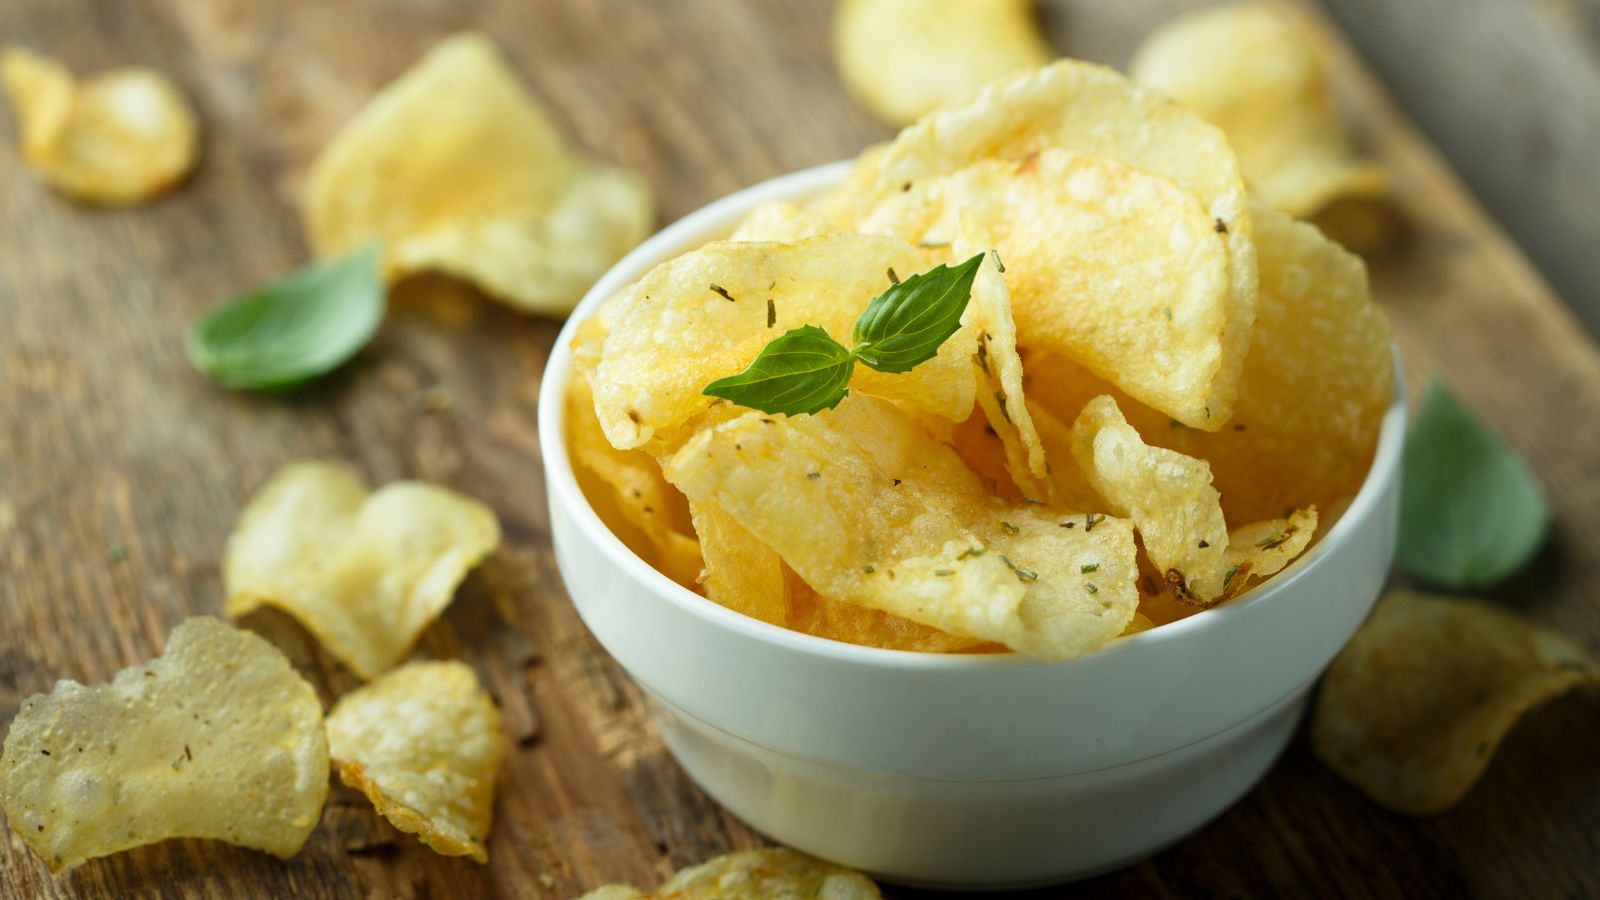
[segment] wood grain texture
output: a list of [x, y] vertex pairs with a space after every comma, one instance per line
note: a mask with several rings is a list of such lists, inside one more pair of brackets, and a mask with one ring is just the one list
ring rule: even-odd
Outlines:
[[[763, 841], [696, 790], [662, 748], [633, 686], [583, 628], [565, 597], [551, 557], [532, 406], [556, 324], [520, 318], [442, 279], [405, 284], [377, 341], [336, 377], [298, 394], [257, 398], [221, 392], [191, 370], [181, 351], [184, 328], [223, 296], [281, 273], [306, 258], [293, 200], [305, 163], [364, 98], [447, 32], [470, 26], [488, 31], [582, 145], [649, 175], [667, 220], [758, 179], [848, 155], [890, 133], [850, 103], [831, 71], [827, 4], [692, 0], [646, 6], [624, 0], [261, 2], [234, 0], [14, 0], [0, 5], [0, 36], [58, 55], [80, 71], [139, 61], [168, 70], [196, 97], [206, 126], [206, 158], [193, 179], [171, 197], [142, 210], [88, 211], [48, 193], [9, 152], [0, 154], [0, 591], [0, 722], [60, 676], [95, 682], [158, 651], [178, 620], [221, 610], [219, 560], [231, 522], [246, 499], [285, 461], [314, 456], [352, 461], [375, 483], [410, 476], [436, 480], [491, 502], [505, 526], [506, 546], [471, 578], [418, 652], [471, 662], [504, 706], [512, 736], [487, 867], [439, 857], [383, 824], [357, 794], [339, 787], [304, 852], [287, 861], [211, 843], [175, 842], [104, 859], [52, 879], [7, 829], [0, 843], [0, 897], [569, 897], [607, 881], [653, 884], [675, 868]], [[1381, 812], [1317, 764], [1302, 739], [1244, 802], [1190, 839], [1139, 866], [1045, 896], [1600, 896], [1600, 700], [1588, 694], [1533, 713], [1505, 744], [1485, 779], [1454, 812], [1420, 821]], [[1600, 472], [1600, 353], [1370, 78], [1345, 58], [1342, 85], [1362, 138], [1394, 173], [1406, 230], [1400, 243], [1372, 260], [1374, 287], [1395, 318], [1413, 387], [1437, 371], [1534, 463], [1556, 504], [1557, 538], [1537, 569], [1498, 594], [1536, 618], [1600, 641]], [[1087, 1], [1051, 4], [1045, 16], [1060, 49], [1119, 64], [1146, 29], [1182, 4], [1143, 0], [1112, 6]], [[247, 623], [276, 641], [330, 701], [355, 681], [289, 620], [263, 615]]]

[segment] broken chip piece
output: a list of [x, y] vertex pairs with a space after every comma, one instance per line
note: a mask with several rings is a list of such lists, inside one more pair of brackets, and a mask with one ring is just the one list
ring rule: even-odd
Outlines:
[[799, 898], [820, 898], [824, 900], [876, 900], [882, 896], [871, 880], [855, 871], [823, 862], [788, 849], [775, 847], [726, 854], [701, 864], [680, 870], [651, 894], [621, 885], [604, 886], [582, 896], [580, 900], [721, 900], [728, 897], [743, 900], [795, 900]]
[[342, 697], [327, 717], [328, 751], [344, 783], [363, 792], [386, 819], [402, 831], [415, 834], [433, 850], [448, 856], [468, 856], [481, 863], [488, 860], [483, 842], [491, 828], [496, 777], [507, 748], [500, 713], [469, 666], [455, 661], [411, 662]]
[[229, 539], [224, 564], [228, 616], [238, 618], [264, 605], [279, 608], [296, 618], [337, 658], [363, 679], [370, 679], [397, 664], [451, 600], [461, 579], [499, 544], [500, 530], [493, 512], [481, 503], [441, 487], [417, 481], [396, 482], [370, 493], [357, 474], [342, 465], [310, 462], [287, 465], [248, 504]]
[[197, 121], [189, 102], [165, 74], [140, 66], [109, 70], [78, 83], [61, 64], [22, 48], [6, 48], [0, 55], [0, 79], [16, 113], [22, 135], [23, 154], [28, 164], [53, 186], [77, 200], [108, 205], [137, 204], [170, 190], [193, 168], [199, 153]]
[[71, 868], [89, 859], [172, 838], [215, 839], [288, 857], [298, 852], [319, 819], [328, 787], [328, 756], [321, 705], [315, 692], [277, 648], [258, 636], [208, 617], [196, 617], [175, 627], [162, 656], [120, 671], [110, 683], [87, 687], [71, 680], [59, 681], [51, 693], [27, 698], [12, 724], [0, 760], [0, 805], [23, 843], [55, 871]]
[[960, 99], [995, 79], [1049, 62], [1053, 55], [1033, 17], [1034, 0], [843, 0], [835, 10], [834, 47], [839, 74], [853, 95], [879, 117], [894, 125], [905, 125], [944, 103]]
[[653, 203], [644, 182], [633, 173], [595, 163], [576, 154], [484, 36], [464, 33], [442, 41], [420, 63], [377, 94], [316, 160], [307, 179], [305, 226], [319, 256], [336, 256], [378, 240], [384, 245], [391, 279], [422, 271], [437, 271], [474, 283], [486, 293], [527, 313], [566, 314], [598, 276], [647, 234], [654, 216]]
[[1578, 685], [1600, 683], [1600, 665], [1572, 638], [1482, 603], [1395, 590], [1384, 597], [1328, 670], [1312, 718], [1311, 741], [1319, 759], [1382, 806], [1416, 816], [1440, 812], [1457, 803], [1482, 774], [1500, 741], [1525, 711]]

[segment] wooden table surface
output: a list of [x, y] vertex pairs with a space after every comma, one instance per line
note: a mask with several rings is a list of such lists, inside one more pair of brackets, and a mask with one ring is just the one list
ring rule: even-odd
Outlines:
[[[341, 374], [296, 395], [258, 397], [222, 392], [191, 369], [182, 353], [185, 327], [230, 293], [277, 276], [307, 258], [294, 198], [307, 161], [365, 97], [448, 32], [473, 26], [491, 34], [581, 144], [650, 176], [666, 220], [765, 177], [848, 155], [890, 133], [845, 97], [827, 55], [828, 4], [701, 0], [646, 5], [619, 0], [256, 2], [242, 0], [12, 0], [0, 5], [0, 35], [90, 70], [133, 61], [162, 67], [192, 92], [206, 124], [205, 158], [194, 178], [172, 196], [142, 210], [81, 209], [42, 188], [11, 152], [0, 152], [0, 604], [0, 722], [60, 676], [93, 682], [156, 653], [177, 621], [222, 609], [219, 561], [231, 523], [244, 501], [284, 462], [313, 456], [354, 462], [374, 481], [431, 478], [489, 501], [505, 524], [505, 547], [470, 578], [418, 652], [470, 661], [503, 703], [511, 736], [487, 867], [440, 857], [382, 824], [360, 796], [336, 786], [319, 829], [291, 861], [211, 843], [175, 842], [101, 859], [53, 879], [8, 830], [0, 845], [0, 897], [568, 897], [608, 881], [651, 885], [675, 868], [763, 841], [687, 781], [648, 722], [638, 692], [583, 628], [564, 594], [550, 551], [533, 403], [557, 323], [524, 319], [442, 280], [405, 284], [377, 341]], [[1600, 641], [1600, 355], [1589, 338], [1368, 76], [1345, 58], [1340, 82], [1363, 140], [1393, 173], [1405, 229], [1397, 245], [1370, 260], [1375, 291], [1394, 316], [1412, 388], [1437, 371], [1534, 463], [1556, 507], [1556, 536], [1535, 567], [1496, 595], [1536, 619]], [[1235, 808], [1185, 842], [1140, 865], [1074, 887], [1034, 895], [1510, 897], [1600, 897], [1600, 700], [1590, 693], [1535, 711], [1504, 744], [1486, 777], [1456, 810], [1418, 820], [1381, 811], [1318, 764], [1301, 737], [1265, 781]], [[1049, 3], [1045, 17], [1058, 49], [1121, 64], [1140, 35], [1183, 3], [1152, 0], [1113, 4]], [[290, 621], [263, 615], [248, 623], [277, 642], [329, 701], [356, 682]]]

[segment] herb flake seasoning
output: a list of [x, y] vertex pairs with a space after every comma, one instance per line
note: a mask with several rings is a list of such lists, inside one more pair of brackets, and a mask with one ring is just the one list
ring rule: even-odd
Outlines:
[[1165, 319], [1170, 323], [1173, 319], [1173, 315], [1171, 307], [1163, 307], [1163, 312]]
[[1086, 591], [1090, 594], [1096, 594], [1098, 591], [1097, 585], [1091, 582], [1085, 584]]
[[1085, 533], [1090, 532], [1097, 523], [1105, 518], [1103, 515], [1092, 513], [1085, 513]]
[[996, 266], [997, 271], [1002, 274], [1005, 273], [1006, 269], [1000, 256], [997, 249], [991, 249], [991, 253], [993, 256]]
[[766, 302], [766, 327], [770, 329], [774, 327], [776, 323], [776, 312], [774, 299], [768, 298]]
[[709, 289], [730, 302], [736, 302], [736, 299], [723, 287], [717, 284], [713, 283], [709, 285]]
[[1089, 574], [1098, 571], [1099, 567], [1097, 563], [1091, 563], [1091, 564], [1080, 565], [1080, 574]]
[[887, 268], [887, 272], [886, 273], [888, 278], [891, 283], [896, 285], [900, 284], [900, 279], [892, 266]]
[[1002, 520], [999, 524], [1003, 532], [1013, 536], [1020, 534], [1020, 530], [1018, 527], [1007, 521]]
[[1015, 571], [1016, 576], [1020, 582], [1029, 583], [1037, 581], [1039, 576], [1037, 572], [1033, 570], [1024, 568], [1017, 568]]

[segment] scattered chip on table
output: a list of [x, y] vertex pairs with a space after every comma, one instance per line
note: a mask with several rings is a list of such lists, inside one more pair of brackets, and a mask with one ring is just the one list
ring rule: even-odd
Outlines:
[[855, 871], [826, 863], [785, 848], [767, 848], [727, 854], [698, 865], [681, 870], [651, 893], [625, 886], [613, 885], [599, 888], [584, 895], [580, 900], [725, 900], [799, 900], [804, 897], [825, 900], [876, 900], [882, 896], [871, 880]]

